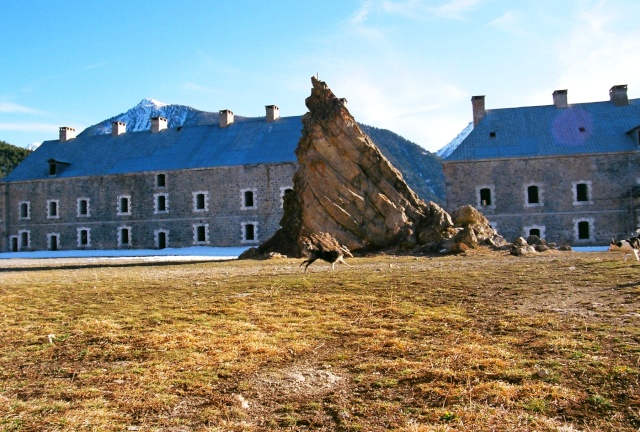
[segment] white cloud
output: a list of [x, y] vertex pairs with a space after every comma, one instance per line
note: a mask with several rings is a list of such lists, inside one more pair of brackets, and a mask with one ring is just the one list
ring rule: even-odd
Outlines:
[[0, 113], [17, 113], [40, 114], [40, 111], [18, 104], [7, 102], [3, 102], [5, 103], [0, 103]]
[[430, 12], [437, 16], [452, 19], [463, 19], [466, 14], [478, 9], [484, 1], [482, 0], [451, 0], [435, 8], [429, 8]]

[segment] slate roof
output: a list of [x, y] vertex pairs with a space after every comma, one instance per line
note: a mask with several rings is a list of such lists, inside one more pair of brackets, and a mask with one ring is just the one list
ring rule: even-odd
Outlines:
[[266, 122], [264, 117], [232, 123], [227, 128], [220, 128], [217, 124], [167, 129], [154, 133], [147, 131], [127, 133], [114, 137], [109, 134], [103, 135], [81, 136], [66, 142], [55, 140], [45, 142], [1, 181], [7, 182], [49, 179], [49, 160], [67, 163], [54, 178], [84, 177], [146, 172], [271, 163], [297, 162], [295, 152], [302, 130], [302, 116], [280, 117], [275, 122]]
[[573, 104], [565, 108], [556, 108], [554, 105], [486, 110], [485, 116], [474, 128], [471, 132], [449, 156], [444, 158], [445, 162], [451, 161], [569, 155], [631, 151], [640, 149], [637, 135], [630, 132], [640, 126], [640, 99], [630, 99], [627, 106], [615, 106], [611, 101]]

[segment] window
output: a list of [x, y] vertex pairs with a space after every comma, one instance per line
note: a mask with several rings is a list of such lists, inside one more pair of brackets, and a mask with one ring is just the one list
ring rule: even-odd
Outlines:
[[48, 233], [47, 236], [48, 245], [48, 249], [52, 251], [56, 251], [59, 250], [60, 245], [59, 244], [60, 233]]
[[496, 136], [496, 132], [494, 131], [492, 132], [490, 132], [489, 135], [490, 138], [495, 138]]
[[257, 222], [244, 222], [241, 224], [242, 228], [242, 243], [252, 243], [257, 242]]
[[574, 205], [587, 204], [592, 204], [591, 197], [592, 196], [591, 189], [591, 182], [587, 181], [582, 181], [573, 183], [574, 197]]
[[120, 215], [130, 215], [131, 213], [131, 197], [128, 195], [120, 195], [122, 196], [118, 196], [118, 209], [117, 214]]
[[55, 161], [50, 160], [49, 163], [49, 175], [52, 176], [53, 176], [57, 175], [57, 165]]
[[193, 199], [193, 212], [204, 212], [208, 211], [208, 207], [209, 197], [207, 191], [198, 191], [192, 193]]
[[26, 249], [30, 249], [31, 248], [30, 237], [30, 231], [28, 230], [20, 230], [19, 232], [18, 230], [20, 246], [20, 250]]
[[19, 219], [30, 219], [30, 202], [28, 201], [22, 201], [24, 202], [19, 202]]
[[90, 229], [88, 228], [82, 227], [77, 229], [77, 246], [80, 247], [87, 247], [91, 246]]
[[543, 189], [538, 185], [534, 184], [525, 185], [525, 207], [538, 207], [543, 205]]
[[122, 227], [118, 227], [118, 247], [129, 246], [131, 246], [131, 227], [129, 226], [120, 226]]
[[154, 194], [154, 212], [155, 214], [160, 213], [167, 213], [168, 211], [168, 194]]
[[525, 226], [524, 229], [524, 237], [526, 238], [532, 235], [534, 235], [540, 238], [540, 239], [544, 239], [545, 237], [545, 230], [546, 230], [545, 226], [537, 225], [533, 225], [531, 226]]
[[157, 174], [156, 177], [156, 187], [161, 188], [167, 187], [166, 186], [166, 175], [164, 174]]
[[593, 240], [593, 226], [594, 222], [593, 219], [575, 219], [574, 222], [574, 232], [576, 240]]
[[243, 189], [242, 191], [241, 189], [242, 200], [242, 204], [241, 209], [255, 209], [256, 207], [255, 197], [256, 193], [256, 189]]
[[539, 194], [538, 187], [536, 186], [529, 186], [527, 189], [528, 204], [539, 204]]
[[193, 224], [194, 232], [194, 237], [193, 235], [194, 244], [209, 244], [209, 239], [208, 224]]
[[169, 243], [169, 231], [167, 230], [154, 230], [154, 235], [156, 248], [159, 249], [163, 249], [168, 247]]
[[476, 191], [478, 202], [478, 208], [485, 207], [495, 208], [493, 197], [493, 186], [483, 185], [485, 186], [477, 186]]
[[47, 218], [59, 218], [58, 209], [58, 205], [59, 201], [57, 200], [47, 200]]
[[78, 198], [77, 201], [77, 216], [80, 217], [89, 217], [90, 215], [90, 202], [89, 198]]

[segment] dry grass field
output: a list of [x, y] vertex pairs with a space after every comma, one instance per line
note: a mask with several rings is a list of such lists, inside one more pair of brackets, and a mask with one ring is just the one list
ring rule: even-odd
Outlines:
[[640, 264], [613, 253], [550, 252], [534, 257], [515, 258], [504, 253], [473, 251], [465, 255], [429, 258], [381, 256], [350, 259], [351, 268], [339, 265], [334, 273], [326, 263], [314, 263], [305, 275], [298, 267], [301, 260], [237, 261], [198, 263], [165, 263], [33, 260], [0, 262], [0, 431], [262, 431], [267, 430], [412, 431], [639, 431], [640, 423]]

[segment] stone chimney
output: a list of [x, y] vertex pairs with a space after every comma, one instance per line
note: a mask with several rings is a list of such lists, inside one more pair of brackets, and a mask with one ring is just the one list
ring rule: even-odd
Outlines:
[[151, 120], [151, 133], [156, 133], [161, 131], [167, 129], [167, 119], [160, 116], [156, 116], [158, 117], [152, 117]]
[[564, 89], [566, 90], [555, 90], [552, 95], [553, 95], [553, 103], [556, 108], [568, 108], [568, 90]]
[[119, 121], [115, 121], [113, 122], [112, 123], [112, 135], [113, 137], [126, 133], [126, 123]]
[[220, 128], [224, 128], [228, 126], [234, 122], [234, 115], [232, 111], [227, 109], [223, 110], [219, 110], [219, 126]]
[[64, 126], [66, 127], [60, 127], [59, 130], [59, 141], [62, 142], [66, 142], [72, 139], [76, 138], [76, 132], [75, 128]]
[[274, 105], [267, 105], [266, 107], [265, 105], [266, 113], [266, 120], [267, 122], [271, 122], [275, 121], [280, 117], [279, 113], [279, 109], [278, 106]]
[[472, 104], [473, 116], [473, 123], [474, 127], [482, 120], [486, 113], [485, 106], [485, 96], [483, 95], [481, 96], [472, 96], [471, 100]]
[[624, 106], [628, 105], [627, 85], [616, 85], [611, 88], [609, 92], [610, 96], [610, 101], [616, 106]]

